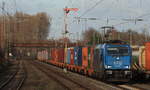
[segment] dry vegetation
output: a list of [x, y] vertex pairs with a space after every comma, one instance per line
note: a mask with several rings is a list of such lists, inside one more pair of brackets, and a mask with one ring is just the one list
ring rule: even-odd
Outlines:
[[[0, 15], [0, 50], [1, 48], [0, 53], [3, 52], [1, 53], [7, 52], [8, 48], [9, 47], [14, 43], [29, 43], [33, 42], [37, 43], [41, 41], [42, 40], [46, 40], [49, 33], [49, 28], [51, 24], [51, 18], [45, 13], [38, 13], [34, 15], [26, 14], [24, 13], [18, 12], [13, 15], [6, 14], [2, 15]], [[3, 54], [2, 57], [4, 56]]]
[[96, 30], [92, 28], [90, 28], [83, 33], [83, 40], [86, 44], [91, 45], [101, 43], [103, 43], [104, 40], [121, 40], [133, 45], [143, 45], [145, 42], [150, 41], [150, 36], [148, 32], [149, 31], [147, 31], [143, 29], [141, 33], [134, 30], [129, 29], [129, 30], [124, 31], [120, 32], [122, 31], [118, 31], [115, 29], [111, 30], [107, 30], [105, 34], [104, 36], [104, 34], [99, 32]]

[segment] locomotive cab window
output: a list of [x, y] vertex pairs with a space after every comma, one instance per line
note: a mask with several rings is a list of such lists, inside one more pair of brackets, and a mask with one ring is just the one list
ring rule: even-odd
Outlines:
[[128, 47], [108, 47], [107, 50], [108, 55], [128, 55], [129, 51], [128, 52]]

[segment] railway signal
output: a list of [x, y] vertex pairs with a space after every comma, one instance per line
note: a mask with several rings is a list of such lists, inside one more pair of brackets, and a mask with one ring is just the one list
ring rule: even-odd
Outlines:
[[[78, 8], [70, 8], [66, 7], [65, 9], [64, 7], [64, 15], [65, 13], [64, 23], [65, 27], [64, 25], [64, 34], [63, 34], [66, 39], [68, 33], [69, 33], [68, 29], [67, 18], [70, 11], [74, 11], [75, 12], [79, 10]], [[65, 55], [66, 57], [67, 55], [67, 49], [68, 45], [67, 47], [67, 41], [65, 41]], [[64, 60], [64, 61], [66, 65], [67, 59], [65, 56]], [[66, 71], [65, 69], [64, 71]]]

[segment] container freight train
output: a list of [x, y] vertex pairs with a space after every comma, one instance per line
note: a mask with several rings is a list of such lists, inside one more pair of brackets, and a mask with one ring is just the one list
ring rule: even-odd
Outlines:
[[[54, 65], [59, 67], [66, 68], [71, 71], [77, 72], [82, 74], [98, 78], [102, 80], [124, 80], [129, 80], [132, 78], [131, 65], [132, 52], [131, 51], [130, 45], [129, 45], [122, 43], [104, 43], [106, 44], [101, 44], [94, 47], [79, 47], [81, 46], [75, 47], [71, 47], [66, 49], [62, 48], [51, 48], [50, 53], [46, 54], [51, 58], [48, 60], [47, 59], [47, 55], [46, 57], [44, 53], [40, 53], [43, 51], [39, 51], [38, 56], [38, 60], [46, 62]], [[46, 58], [43, 58], [44, 57]]]
[[142, 78], [140, 79], [146, 78], [146, 79], [150, 78], [150, 42], [146, 42], [144, 46], [140, 46], [139, 49], [139, 54], [137, 58], [136, 56], [136, 60], [135, 58], [133, 64], [134, 70], [134, 74], [136, 78]]

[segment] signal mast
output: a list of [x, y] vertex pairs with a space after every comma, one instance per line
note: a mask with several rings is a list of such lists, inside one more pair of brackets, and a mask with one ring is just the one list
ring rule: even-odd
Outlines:
[[63, 33], [65, 40], [65, 53], [64, 51], [65, 55], [64, 62], [66, 66], [67, 62], [67, 46], [68, 48], [67, 41], [67, 34], [69, 33], [68, 29], [68, 25], [67, 21], [68, 15], [70, 11], [75, 11], [75, 12], [79, 10], [78, 8], [71, 8], [65, 7], [64, 10], [64, 33]]

